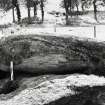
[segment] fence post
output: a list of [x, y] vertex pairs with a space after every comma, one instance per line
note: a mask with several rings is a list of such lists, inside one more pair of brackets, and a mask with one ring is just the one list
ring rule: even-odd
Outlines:
[[94, 26], [94, 38], [96, 38], [96, 26]]
[[54, 32], [56, 32], [56, 28], [57, 20], [55, 16], [55, 21], [54, 28]]
[[14, 80], [14, 76], [13, 65], [13, 61], [11, 61], [10, 64], [10, 68], [11, 80], [12, 82]]

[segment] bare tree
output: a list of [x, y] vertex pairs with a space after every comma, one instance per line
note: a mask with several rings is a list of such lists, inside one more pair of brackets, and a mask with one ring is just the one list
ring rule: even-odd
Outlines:
[[40, 0], [40, 4], [42, 17], [42, 23], [44, 20], [44, 0]]
[[[12, 2], [13, 8], [12, 6], [13, 10], [13, 16], [14, 14], [14, 8], [16, 8], [18, 21], [19, 23], [21, 19], [21, 15], [19, 5], [17, 0], [12, 0]], [[13, 17], [13, 22], [14, 20], [14, 15]]]
[[31, 1], [30, 0], [26, 0], [27, 4], [26, 2], [28, 14], [28, 21], [30, 24], [31, 20], [31, 13], [30, 13]]
[[15, 22], [15, 13], [14, 15], [15, 11], [14, 9], [16, 8], [17, 14], [18, 22], [20, 22], [21, 16], [19, 5], [17, 0], [0, 0], [0, 8], [5, 9], [3, 10], [7, 11], [11, 9], [12, 9], [13, 18], [13, 22]]
[[14, 23], [15, 21], [15, 12], [14, 7], [13, 5], [12, 9], [13, 21]]
[[64, 0], [63, 3], [64, 1], [64, 6], [66, 14], [65, 13], [66, 19], [66, 25], [68, 25], [68, 22], [69, 10], [68, 0]]
[[38, 4], [36, 0], [33, 4], [34, 6], [34, 19], [37, 15], [37, 6]]
[[97, 5], [96, 4], [97, 0], [95, 0], [93, 1], [94, 13], [94, 17], [97, 22]]
[[82, 2], [82, 9], [85, 10], [85, 8], [90, 8], [93, 4], [94, 14], [94, 18], [97, 22], [98, 21], [97, 16], [97, 10], [98, 12], [97, 8], [99, 5], [104, 6], [105, 6], [105, 0], [81, 0]]
[[44, 4], [45, 6], [44, 2], [47, 0], [26, 0], [26, 4], [28, 9], [28, 19], [30, 24], [31, 20], [31, 16], [30, 9], [32, 6], [34, 9], [34, 17], [38, 16], [37, 15], [37, 8], [38, 10], [37, 6], [40, 5], [41, 12], [42, 22], [44, 21]]
[[61, 7], [65, 8], [66, 15], [65, 13], [66, 19], [66, 25], [70, 24], [68, 23], [69, 19], [68, 18], [70, 13], [72, 17], [72, 10], [76, 7], [77, 8], [77, 12], [79, 12], [79, 7], [78, 9], [79, 3], [79, 1], [77, 0], [63, 0], [62, 2], [63, 6]]

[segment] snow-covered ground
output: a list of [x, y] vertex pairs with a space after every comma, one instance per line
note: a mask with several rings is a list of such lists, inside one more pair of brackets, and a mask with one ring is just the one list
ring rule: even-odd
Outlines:
[[[93, 87], [94, 86], [104, 86], [105, 84], [105, 79], [104, 77], [100, 77], [92, 75], [88, 76], [84, 75], [80, 75], [76, 74], [75, 75], [71, 75], [64, 78], [49, 80], [47, 80], [43, 82], [42, 82], [35, 86], [36, 85], [32, 86], [36, 83], [36, 80], [38, 83], [38, 79], [39, 78], [35, 77], [32, 78], [34, 79], [29, 78], [25, 81], [24, 79], [24, 84], [28, 85], [29, 83], [30, 85], [31, 86], [23, 90], [17, 94], [13, 97], [7, 100], [1, 100], [0, 98], [0, 105], [42, 105], [47, 104], [51, 102], [61, 98], [65, 96], [75, 95], [76, 91], [74, 91], [72, 87], [74, 86], [78, 87], [87, 86]], [[37, 79], [36, 79], [34, 78], [38, 78]], [[12, 92], [11, 94], [13, 94]]]
[[43, 26], [43, 25], [40, 27], [36, 25], [37, 26], [33, 26], [35, 25], [26, 27], [24, 26], [22, 27], [15, 25], [14, 26], [7, 29], [2, 29], [4, 30], [0, 31], [0, 37], [6, 37], [10, 35], [30, 35], [28, 34], [35, 35], [35, 34], [42, 35], [51, 35], [65, 37], [75, 36], [87, 38], [91, 38], [101, 41], [105, 41], [105, 25], [97, 25], [96, 28], [96, 38], [94, 38], [94, 32], [95, 34], [94, 30], [94, 26], [88, 27], [56, 27], [56, 33], [55, 30], [55, 25], [49, 25]]
[[[65, 26], [65, 17], [63, 16], [56, 18], [52, 15], [47, 13], [49, 12], [54, 11], [60, 11], [64, 10], [60, 8], [59, 3], [60, 5], [60, 0], [56, 0], [56, 2], [51, 0], [48, 0], [46, 4], [45, 11], [45, 20], [44, 24], [39, 25], [37, 24], [27, 26], [23, 25], [21, 28], [20, 26], [12, 23], [12, 15], [12, 10], [8, 11], [9, 12], [0, 11], [0, 26], [10, 24], [8, 23], [12, 24], [11, 27], [7, 28], [0, 28], [0, 37], [5, 37], [11, 35], [26, 35], [33, 34], [33, 35], [37, 34], [46, 35], [44, 34], [51, 35], [62, 36], [64, 37], [75, 36], [91, 38], [94, 38], [94, 26], [93, 24], [96, 24], [96, 22], [93, 17], [94, 16], [90, 16], [84, 15], [79, 17], [82, 21], [81, 20], [81, 25], [83, 25], [83, 26], [74, 26], [76, 27], [70, 26]], [[102, 41], [105, 41], [105, 34], [104, 36], [105, 30], [105, 26], [103, 25], [96, 25], [96, 37], [95, 39]], [[27, 17], [27, 8], [23, 5], [20, 6], [21, 10], [21, 14], [22, 18], [23, 19]], [[40, 19], [41, 15], [41, 13], [39, 10], [38, 12], [38, 16]], [[55, 26], [55, 23], [56, 19], [58, 24], [60, 23], [62, 25], [59, 25]], [[90, 25], [88, 26], [86, 26], [85, 22], [90, 23]], [[31, 14], [33, 17], [33, 12], [31, 11], [32, 12]], [[102, 21], [105, 22], [105, 20]], [[84, 26], [85, 26], [86, 27], [82, 27]], [[56, 29], [56, 33], [55, 31]]]
[[[64, 23], [65, 23], [64, 18], [66, 17], [57, 18], [50, 14], [48, 14], [48, 12], [54, 10], [58, 11], [62, 9], [58, 7], [58, 5], [60, 0], [56, 0], [56, 3], [55, 0], [48, 0], [48, 4], [45, 9], [46, 10], [45, 15], [45, 20], [44, 24], [33, 24], [29, 25], [23, 24], [22, 26], [15, 24], [13, 24], [12, 21], [12, 11], [5, 12], [1, 11], [0, 14], [0, 26], [10, 24], [8, 23], [12, 24], [10, 27], [6, 28], [0, 28], [0, 38], [4, 37], [4, 38], [9, 36], [12, 35], [35, 35], [35, 34], [40, 35], [47, 35], [65, 37], [76, 36], [84, 38], [91, 38], [102, 41], [105, 41], [105, 25], [97, 25], [95, 23], [96, 32], [96, 38], [94, 38], [94, 32], [95, 34], [94, 28], [94, 24], [96, 21], [92, 18], [89, 16], [80, 16], [80, 17], [82, 20], [92, 24], [85, 26], [83, 22], [80, 23], [84, 26], [65, 26]], [[67, 77], [63, 79], [56, 79], [51, 81], [43, 82], [43, 83], [38, 85], [39, 87], [42, 86], [42, 88], [38, 89], [37, 88], [37, 87], [33, 89], [32, 88], [26, 89], [18, 94], [18, 95], [6, 101], [0, 101], [0, 105], [7, 105], [8, 102], [8, 105], [17, 105], [16, 102], [21, 104], [23, 105], [27, 105], [22, 103], [28, 103], [29, 100], [29, 104], [30, 103], [34, 101], [35, 102], [40, 105], [41, 104], [36, 102], [42, 102], [42, 100], [44, 104], [49, 102], [52, 98], [54, 100], [59, 98], [62, 96], [66, 95], [71, 92], [73, 95], [74, 93], [75, 92], [67, 88], [67, 86], [100, 86], [105, 85], [105, 78], [93, 75], [85, 76], [87, 75], [80, 75], [76, 74], [78, 75], [72, 75]], [[23, 6], [21, 6], [21, 10], [22, 18], [23, 20], [26, 16], [27, 18], [27, 9]], [[55, 24], [56, 18], [57, 20], [57, 22], [61, 24], [62, 25]], [[42, 16], [41, 15], [39, 10], [38, 13], [38, 17]], [[32, 101], [30, 101], [30, 98], [32, 98]], [[63, 18], [63, 23], [62, 21]], [[52, 84], [53, 82], [53, 86]], [[49, 96], [50, 94], [50, 98]], [[105, 23], [105, 20], [104, 21]], [[40, 97], [42, 98], [39, 98]]]

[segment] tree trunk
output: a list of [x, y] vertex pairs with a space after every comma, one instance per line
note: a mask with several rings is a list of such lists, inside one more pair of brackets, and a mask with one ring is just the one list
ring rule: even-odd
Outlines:
[[76, 4], [77, 12], [77, 17], [79, 15], [79, 11], [78, 4]]
[[86, 2], [82, 2], [81, 6], [83, 13], [85, 11], [84, 7], [85, 3]]
[[28, 23], [31, 23], [31, 16], [30, 11], [30, 7], [26, 8], [28, 9]]
[[64, 0], [64, 5], [66, 13], [65, 17], [66, 15], [66, 25], [70, 24], [68, 22], [69, 11], [69, 8], [67, 4], [66, 0]]
[[18, 23], [20, 23], [21, 17], [20, 9], [18, 3], [16, 6], [17, 13]]
[[38, 5], [34, 4], [34, 18], [36, 18], [37, 14], [37, 6]]
[[43, 0], [41, 0], [41, 4], [40, 4], [42, 17], [42, 24], [44, 20], [44, 7]]
[[66, 9], [66, 25], [68, 25], [69, 24], [68, 19], [68, 11]]
[[31, 7], [30, 4], [31, 6], [30, 0], [27, 0], [27, 7], [28, 17], [28, 21], [29, 25], [31, 22], [31, 18], [30, 7]]
[[70, 12], [72, 18], [72, 5], [71, 0], [70, 1]]
[[14, 20], [14, 8], [16, 8], [17, 12], [18, 23], [19, 21], [20, 23], [21, 15], [19, 5], [17, 0], [12, 0], [13, 10], [13, 22]]
[[94, 17], [97, 22], [97, 9], [96, 0], [93, 1], [94, 13]]

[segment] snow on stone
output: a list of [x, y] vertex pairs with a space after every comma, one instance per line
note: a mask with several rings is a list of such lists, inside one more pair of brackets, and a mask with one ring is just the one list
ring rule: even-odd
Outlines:
[[9, 99], [6, 101], [0, 100], [0, 105], [33, 105], [33, 104], [37, 105], [41, 105], [46, 104], [57, 99], [61, 98], [61, 97], [75, 94], [75, 92], [71, 89], [66, 87], [75, 86], [91, 86], [89, 87], [96, 86], [100, 86], [105, 85], [105, 79], [104, 77], [100, 77], [93, 75], [88, 75], [90, 76], [85, 75], [81, 75], [75, 74], [76, 75], [71, 75], [66, 77], [62, 79], [56, 79], [43, 82], [37, 86], [33, 88], [29, 88], [24, 90], [15, 96], [11, 99]]

